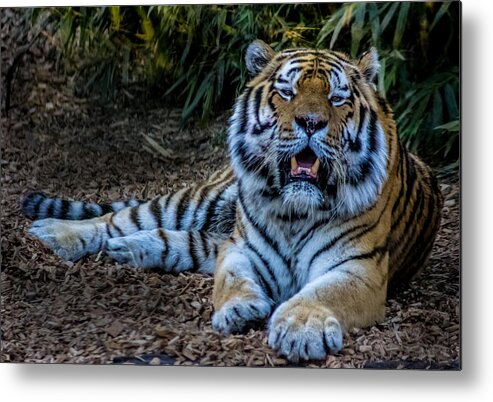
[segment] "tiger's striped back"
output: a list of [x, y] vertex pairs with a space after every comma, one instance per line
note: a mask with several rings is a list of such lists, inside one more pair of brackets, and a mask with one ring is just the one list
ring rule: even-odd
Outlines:
[[388, 248], [390, 252], [389, 267], [389, 290], [393, 291], [399, 285], [406, 283], [421, 271], [432, 249], [435, 237], [439, 227], [443, 200], [438, 184], [430, 168], [419, 159], [408, 151], [399, 142], [399, 163], [396, 175], [394, 194], [396, 200], [392, 206], [392, 220], [390, 236], [388, 243]]

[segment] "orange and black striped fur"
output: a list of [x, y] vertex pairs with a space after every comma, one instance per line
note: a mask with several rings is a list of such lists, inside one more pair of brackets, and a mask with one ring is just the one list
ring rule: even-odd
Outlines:
[[404, 148], [398, 139], [391, 109], [377, 92], [373, 81], [380, 67], [374, 48], [355, 61], [338, 52], [306, 49], [291, 49], [277, 53], [262, 41], [254, 41], [247, 50], [246, 64], [253, 77], [235, 104], [228, 128], [228, 138], [231, 166], [218, 172], [207, 182], [143, 203], [98, 206], [47, 198], [38, 192], [23, 199], [23, 212], [35, 220], [30, 232], [64, 259], [74, 260], [102, 250], [118, 261], [138, 267], [160, 267], [169, 272], [191, 270], [215, 274], [213, 328], [224, 333], [240, 332], [268, 318], [268, 340], [270, 345], [292, 361], [321, 358], [342, 348], [343, 332], [353, 327], [364, 327], [383, 319], [387, 290], [409, 279], [421, 269], [431, 249], [439, 224], [442, 198], [430, 168]]

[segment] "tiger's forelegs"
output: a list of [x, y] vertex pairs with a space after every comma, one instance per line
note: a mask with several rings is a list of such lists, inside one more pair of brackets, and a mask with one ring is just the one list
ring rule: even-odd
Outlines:
[[385, 312], [385, 303], [387, 283], [386, 276], [386, 270], [372, 261], [363, 262], [353, 260], [341, 266], [336, 270], [328, 272], [307, 285], [297, 294], [279, 306], [271, 317], [268, 328], [268, 339], [269, 345], [291, 361], [296, 362], [300, 360], [323, 359], [330, 353], [335, 353], [343, 348], [343, 332], [355, 327], [365, 327], [382, 320]]
[[258, 283], [253, 271], [253, 264], [242, 251], [240, 246], [236, 246], [229, 241], [222, 249], [218, 258], [214, 280], [213, 301], [215, 312], [212, 318], [212, 325], [213, 329], [225, 334], [244, 332], [249, 328], [255, 326], [261, 321], [268, 317], [272, 309], [273, 301], [267, 297], [265, 293]]

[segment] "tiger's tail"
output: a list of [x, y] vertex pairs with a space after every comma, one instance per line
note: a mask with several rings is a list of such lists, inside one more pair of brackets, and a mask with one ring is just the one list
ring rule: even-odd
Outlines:
[[120, 201], [108, 203], [97, 203], [77, 201], [73, 201], [57, 198], [52, 198], [41, 192], [31, 192], [23, 195], [20, 206], [23, 215], [32, 220], [36, 220], [48, 218], [55, 218], [69, 220], [79, 220], [88, 219], [104, 215], [108, 213], [115, 212], [127, 207], [137, 206], [147, 201], [133, 199], [124, 201]]

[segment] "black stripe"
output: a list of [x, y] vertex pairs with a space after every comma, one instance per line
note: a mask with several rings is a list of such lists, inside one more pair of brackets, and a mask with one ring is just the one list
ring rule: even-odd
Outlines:
[[[313, 58], [307, 57], [309, 55], [296, 55], [296, 56], [290, 59], [289, 59], [287, 64], [293, 65], [294, 64], [304, 64], [302, 63], [313, 61]], [[288, 74], [289, 76], [289, 71]]]
[[196, 272], [199, 268], [199, 262], [197, 254], [195, 247], [194, 231], [189, 231], [188, 234], [188, 248], [192, 261], [192, 272]]
[[246, 207], [244, 198], [240, 188], [239, 189], [239, 200], [245, 215], [245, 216], [249, 222], [255, 229], [262, 238], [273, 250], [282, 260], [285, 264], [290, 271], [290, 267], [288, 259], [280, 253], [279, 247], [276, 241], [268, 236], [265, 228], [255, 221]]
[[374, 110], [370, 110], [370, 119], [368, 128], [369, 138], [369, 150], [372, 154], [373, 153], [377, 150], [377, 115], [375, 111]]
[[240, 133], [245, 133], [247, 127], [248, 121], [248, 113], [249, 99], [253, 88], [251, 87], [247, 89], [247, 90], [244, 94], [244, 96], [242, 100], [242, 109], [239, 114], [240, 114]]
[[332, 217], [328, 217], [330, 218], [325, 218], [317, 221], [308, 228], [303, 235], [299, 238], [298, 243], [299, 247], [297, 248], [299, 249], [303, 248], [308, 240], [308, 236], [317, 228], [325, 225], [332, 221]]
[[205, 219], [204, 223], [202, 227], [203, 230], [207, 230], [211, 227], [213, 217], [216, 215], [216, 208], [225, 190], [225, 188], [223, 187], [219, 189], [217, 193], [214, 197], [209, 203], [207, 207], [207, 210]]
[[239, 140], [233, 147], [232, 152], [237, 153], [237, 157], [245, 170], [259, 172], [263, 169], [265, 170], [265, 165], [264, 167], [263, 161], [258, 155], [249, 153], [246, 149], [246, 144]]
[[327, 61], [337, 62], [343, 64], [343, 65], [347, 65], [352, 68], [355, 69], [355, 68], [351, 63], [346, 57], [342, 57], [332, 52], [328, 53], [326, 52], [320, 54], [322, 60]]
[[362, 145], [360, 136], [356, 136], [355, 140], [353, 141], [349, 136], [348, 140], [349, 146], [349, 150], [354, 153], [358, 153], [361, 152]]
[[399, 168], [400, 168], [399, 174], [398, 181], [400, 185], [400, 189], [397, 197], [394, 203], [392, 210], [392, 218], [400, 204], [400, 202], [404, 194], [405, 187], [405, 183], [406, 181], [404, 175], [406, 169], [407, 172], [407, 165], [405, 168], [405, 159], [403, 154], [402, 153], [402, 147], [399, 141], [398, 145], [401, 152], [398, 155], [399, 160], [400, 164]]
[[273, 289], [270, 284], [277, 285], [275, 289], [277, 295], [280, 296], [279, 284], [276, 277], [269, 264], [256, 248], [250, 241], [246, 240], [245, 245], [248, 249], [252, 251], [260, 260], [264, 266], [268, 275], [267, 279], [257, 266], [257, 276], [266, 283], [267, 290], [270, 298], [273, 298], [274, 287]]
[[372, 258], [378, 255], [387, 251], [387, 248], [386, 246], [376, 247], [369, 252], [353, 255], [349, 257], [344, 259], [337, 263], [331, 266], [324, 271], [324, 275], [325, 274], [346, 263], [350, 261], [357, 260], [371, 259]]
[[264, 86], [259, 86], [255, 91], [255, 96], [254, 94], [255, 100], [255, 112], [257, 119], [257, 121], [260, 125], [260, 109], [262, 100], [262, 96], [264, 88]]
[[106, 232], [108, 236], [108, 238], [113, 238], [113, 236], [110, 230], [110, 225], [108, 222], [105, 226]]
[[359, 169], [355, 172], [349, 175], [348, 179], [348, 183], [353, 186], [357, 186], [360, 182], [365, 181], [366, 178], [372, 173], [374, 169], [374, 165], [372, 164], [370, 159], [365, 158], [359, 165], [358, 167]]
[[378, 92], [375, 92], [375, 95], [378, 103], [384, 113], [384, 114], [388, 115], [391, 111], [391, 110], [388, 104]]
[[217, 187], [217, 192], [222, 192], [224, 188], [228, 186], [233, 175], [231, 169], [222, 180], [215, 181], [202, 187], [197, 189], [195, 193], [199, 192], [199, 199], [198, 203], [195, 208], [194, 213], [192, 220], [192, 228], [199, 230], [203, 229], [204, 224], [197, 225], [198, 214], [205, 202], [209, 200], [208, 196], [212, 192], [207, 190], [211, 188]]
[[91, 213], [93, 211], [88, 210], [88, 206], [86, 202], [84, 202], [82, 206], [82, 210], [81, 214], [77, 218], [82, 220], [84, 219], [88, 219], [92, 218]]
[[364, 104], [360, 104], [359, 115], [359, 123], [357, 131], [356, 136], [358, 139], [360, 136], [362, 131], [363, 125], [366, 119], [367, 109], [362, 105]]
[[192, 189], [192, 187], [189, 187], [183, 192], [176, 206], [175, 217], [175, 226], [176, 230], [182, 230], [183, 226], [183, 222], [185, 213], [190, 204], [190, 196], [189, 196]]
[[109, 225], [110, 223], [114, 229], [119, 233], [120, 237], [124, 236], [124, 233], [121, 228], [118, 227], [113, 221], [115, 214], [113, 214], [110, 219]]
[[67, 200], [63, 199], [61, 202], [61, 206], [59, 216], [60, 219], [67, 219], [67, 218], [71, 204], [71, 202]]
[[165, 259], [166, 259], [169, 247], [169, 242], [168, 237], [164, 229], [159, 229], [158, 233], [164, 245], [163, 250], [161, 254], [161, 260], [163, 264], [164, 269], [165, 267]]
[[213, 250], [215, 258], [217, 258], [219, 250], [219, 245], [216, 243], [214, 243]]
[[288, 76], [289, 76], [294, 72], [298, 72], [302, 70], [302, 68], [298, 67], [294, 67], [290, 69], [289, 69], [286, 74]]
[[398, 216], [393, 222], [391, 226], [392, 233], [400, 224], [404, 216], [407, 209], [407, 205], [409, 202], [413, 193], [415, 187], [416, 177], [416, 172], [414, 166], [412, 166], [409, 160], [408, 154], [406, 150], [401, 154], [404, 156], [407, 169], [406, 170], [406, 177], [405, 184], [407, 187], [406, 193], [402, 205], [402, 210]]
[[274, 298], [271, 286], [267, 283], [261, 274], [259, 267], [255, 264], [256, 263], [251, 262], [255, 277], [258, 281], [259, 282], [257, 282], [263, 291], [266, 296], [272, 300], [274, 300]]
[[313, 261], [323, 253], [329, 250], [337, 243], [342, 239], [360, 229], [364, 229], [343, 242], [341, 246], [343, 247], [355, 239], [364, 235], [368, 233], [376, 228], [380, 222], [383, 215], [387, 209], [388, 204], [391, 198], [389, 193], [386, 202], [383, 208], [382, 208], [378, 217], [371, 225], [366, 224], [362, 224], [351, 227], [334, 238], [322, 248], [317, 251], [312, 257], [307, 267], [311, 267]]
[[405, 223], [403, 232], [408, 234], [411, 229], [416, 229], [416, 226], [420, 219], [423, 213], [426, 208], [427, 207], [422, 205], [425, 203], [425, 195], [423, 190], [420, 185], [417, 185], [416, 190], [416, 199], [414, 203], [411, 211], [407, 218], [408, 218]]
[[320, 67], [325, 70], [329, 70], [332, 71], [340, 73], [338, 74], [343, 74], [343, 67], [335, 63], [335, 62], [324, 59], [323, 61], [319, 62]]
[[342, 72], [337, 69], [333, 68], [331, 71], [332, 75], [336, 80], [336, 86], [338, 87], [340, 84], [341, 80], [340, 76], [341, 77]]
[[359, 98], [360, 96], [360, 92], [357, 86], [357, 85], [358, 84], [353, 82], [353, 85], [351, 86], [352, 96], [353, 94], [355, 98]]
[[351, 227], [345, 231], [344, 231], [334, 238], [328, 243], [326, 244], [315, 253], [311, 258], [308, 264], [309, 269], [310, 268], [315, 259], [319, 257], [319, 256], [327, 251], [328, 251], [340, 240], [346, 236], [361, 228], [366, 226], [366, 224], [362, 224]]
[[46, 199], [47, 198], [39, 198], [36, 202], [33, 207], [33, 218], [35, 219], [38, 217], [40, 208], [42, 204]]
[[102, 215], [113, 212], [113, 207], [109, 204], [101, 204], [100, 206], [102, 210]]
[[[427, 198], [428, 203], [425, 207], [421, 208], [420, 215], [414, 224], [412, 236], [409, 238], [412, 244], [407, 247], [407, 251], [404, 255], [403, 261], [408, 262], [410, 254], [413, 259], [417, 258], [426, 258], [426, 254], [424, 255], [422, 247], [424, 245], [432, 242], [438, 226], [435, 221], [432, 227], [432, 221], [434, 221], [436, 217], [435, 211], [436, 203], [436, 198], [435, 194], [430, 194]], [[426, 212], [426, 216], [422, 225], [421, 222], [424, 212]], [[422, 252], [422, 255], [417, 255], [418, 250]], [[419, 232], [416, 234], [419, 229]]]
[[152, 215], [156, 221], [157, 227], [160, 228], [163, 226], [162, 220], [163, 218], [163, 212], [161, 207], [160, 202], [161, 197], [158, 197], [151, 201], [149, 209]]
[[56, 200], [54, 199], [50, 199], [48, 200], [49, 204], [48, 208], [46, 210], [46, 216], [49, 217], [54, 217], [54, 213], [55, 203]]
[[305, 68], [304, 71], [304, 77], [310, 76], [311, 75], [313, 76], [315, 71], [314, 68]]
[[284, 222], [291, 222], [296, 221], [303, 220], [307, 219], [308, 216], [309, 215], [304, 213], [300, 214], [294, 212], [291, 214], [277, 214], [276, 218]]
[[367, 288], [372, 289], [374, 287], [363, 278], [355, 273], [345, 270], [341, 270], [343, 271], [338, 271], [348, 275], [349, 276], [351, 276], [355, 278], [364, 284]]
[[200, 233], [199, 231], [199, 235], [201, 242], [202, 250], [204, 254], [204, 259], [208, 259], [209, 255], [209, 250], [206, 239], [207, 234], [206, 233], [201, 231]]
[[393, 142], [393, 137], [392, 132], [388, 135], [386, 136], [387, 142], [386, 140], [388, 156], [387, 158], [386, 169], [389, 170], [390, 165], [392, 162]]
[[130, 217], [133, 223], [137, 228], [139, 231], [142, 230], [142, 226], [139, 220], [138, 211], [138, 206], [134, 207], [131, 207], [130, 212]]
[[381, 210], [379, 217], [370, 225], [362, 225], [366, 227], [365, 228], [365, 229], [351, 237], [346, 240], [342, 243], [342, 247], [343, 247], [357, 238], [366, 235], [377, 227], [383, 215], [387, 210], [388, 205], [391, 199], [390, 194], [389, 195], [386, 202], [384, 206]]

